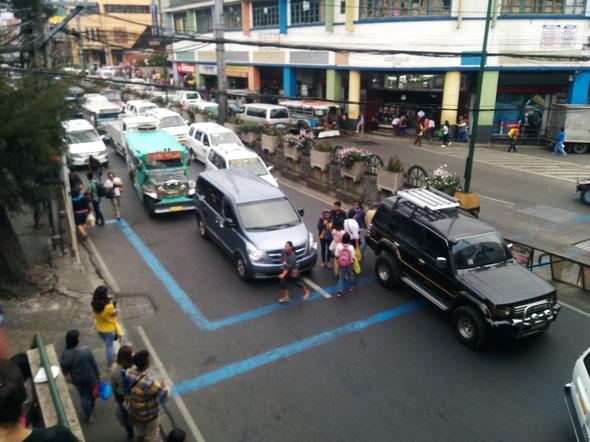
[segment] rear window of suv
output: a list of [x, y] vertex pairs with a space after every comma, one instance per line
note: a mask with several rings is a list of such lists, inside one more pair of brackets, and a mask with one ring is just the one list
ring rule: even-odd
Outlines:
[[285, 119], [289, 118], [288, 110], [284, 109], [271, 109], [270, 118], [273, 119]]

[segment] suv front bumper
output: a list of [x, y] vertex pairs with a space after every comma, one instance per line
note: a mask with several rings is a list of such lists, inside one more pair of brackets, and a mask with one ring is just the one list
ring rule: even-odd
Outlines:
[[547, 305], [547, 308], [541, 311], [536, 311], [531, 314], [523, 314], [523, 316], [504, 319], [486, 318], [486, 320], [491, 327], [510, 336], [519, 338], [544, 331], [548, 329], [550, 325], [557, 317], [561, 308], [559, 304], [552, 306]]
[[[276, 277], [283, 272], [283, 264], [278, 264], [254, 263], [248, 262], [248, 269], [251, 273], [254, 279], [267, 279]], [[317, 259], [317, 251], [313, 251], [313, 252], [297, 260], [298, 267], [301, 273], [302, 272], [312, 269], [316, 265]]]

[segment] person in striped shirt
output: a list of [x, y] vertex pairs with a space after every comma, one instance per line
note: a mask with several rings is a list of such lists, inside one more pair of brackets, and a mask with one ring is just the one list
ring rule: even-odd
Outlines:
[[135, 429], [136, 439], [137, 442], [155, 442], [159, 440], [159, 404], [169, 399], [171, 394], [169, 386], [165, 381], [159, 382], [148, 375], [147, 370], [150, 364], [149, 352], [146, 350], [141, 350], [134, 354], [133, 361], [136, 367], [135, 369], [129, 369], [125, 371], [124, 383], [126, 391], [130, 392], [131, 400], [131, 406], [129, 412], [130, 421]]

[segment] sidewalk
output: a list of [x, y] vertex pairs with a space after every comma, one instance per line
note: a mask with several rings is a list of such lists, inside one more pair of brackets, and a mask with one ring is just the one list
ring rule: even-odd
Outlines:
[[[48, 241], [51, 231], [46, 227], [36, 230], [32, 226], [32, 214], [27, 210], [11, 217], [13, 226], [19, 237], [29, 261], [34, 266], [34, 274], [44, 281], [40, 293], [8, 300], [1, 300], [6, 319], [4, 329], [10, 342], [9, 355], [24, 352], [30, 348], [35, 332], [40, 332], [45, 344], [54, 344], [59, 357], [65, 346], [65, 335], [68, 330], [76, 328], [80, 331], [81, 342], [91, 348], [101, 369], [101, 375], [105, 381], [109, 382], [109, 376], [106, 370], [106, 358], [104, 344], [95, 332], [95, 323], [90, 304], [94, 289], [103, 282], [100, 267], [95, 267], [95, 262], [101, 259], [92, 253], [91, 242], [82, 243], [80, 250], [81, 267], [74, 257], [69, 255], [63, 256], [59, 250], [53, 252]], [[69, 385], [69, 390], [87, 442], [126, 441], [125, 429], [119, 425], [114, 415], [115, 403], [113, 397], [104, 402], [98, 398], [94, 414], [94, 423], [89, 425], [84, 422], [78, 393], [73, 386]], [[152, 310], [133, 298], [125, 298], [124, 294], [117, 293], [118, 307], [123, 310], [119, 319], [122, 324], [126, 344], [137, 343], [136, 350], [142, 348], [142, 344], [130, 323], [125, 323], [125, 319], [143, 317]], [[166, 413], [163, 413], [161, 420], [163, 429], [167, 432], [173, 427]], [[150, 374], [157, 379], [161, 378], [155, 367], [150, 369]], [[91, 237], [93, 228], [89, 228]]]

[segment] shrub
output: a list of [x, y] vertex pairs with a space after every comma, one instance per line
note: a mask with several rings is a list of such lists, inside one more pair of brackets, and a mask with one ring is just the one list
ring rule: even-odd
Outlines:
[[229, 117], [228, 121], [230, 124], [234, 124], [238, 125], [240, 124], [240, 120], [238, 116], [237, 115], [233, 115]]
[[341, 149], [337, 151], [336, 158], [338, 162], [341, 166], [349, 168], [353, 166], [355, 162], [366, 162], [371, 154], [371, 153], [366, 150], [353, 147], [347, 147]]
[[314, 150], [322, 152], [326, 152], [331, 153], [333, 149], [331, 145], [328, 142], [324, 141], [318, 141], [314, 146]]
[[395, 173], [404, 173], [405, 169], [403, 164], [397, 155], [396, 155], [392, 157], [391, 157], [385, 167], [385, 170]]
[[263, 132], [265, 135], [270, 136], [274, 136], [272, 137], [278, 136], [280, 135], [280, 131], [274, 128], [265, 128]]
[[241, 124], [240, 129], [242, 133], [252, 132], [259, 133], [262, 129], [258, 124], [250, 122], [245, 122]]

